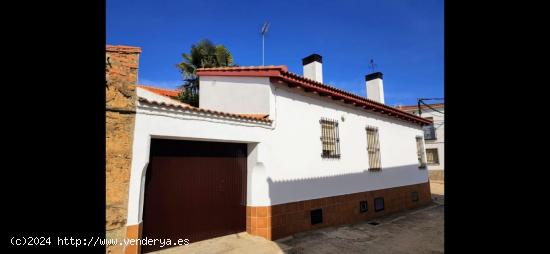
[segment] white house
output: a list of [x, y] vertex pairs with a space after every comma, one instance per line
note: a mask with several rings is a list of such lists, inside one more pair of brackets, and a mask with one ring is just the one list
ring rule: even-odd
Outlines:
[[416, 106], [398, 106], [399, 109], [417, 115], [421, 114], [422, 117], [433, 121], [433, 124], [424, 126], [424, 136], [426, 147], [426, 156], [430, 179], [435, 180], [444, 180], [444, 107], [444, 103], [437, 103], [435, 104], [421, 105], [420, 109]]
[[[322, 57], [314, 54], [303, 59], [304, 70], [303, 77], [288, 71], [286, 66], [233, 67], [198, 69], [197, 74], [200, 78], [200, 106], [196, 108], [138, 86], [129, 191], [127, 223], [128, 229], [143, 238], [187, 238], [192, 242], [227, 234], [245, 231], [269, 239], [278, 239], [301, 231], [359, 221], [427, 204], [431, 201], [427, 170], [425, 170], [424, 135], [422, 127], [433, 122], [384, 104], [383, 77], [380, 72], [366, 75], [367, 97], [352, 94], [322, 83]], [[159, 246], [141, 246], [144, 252], [156, 250]]]

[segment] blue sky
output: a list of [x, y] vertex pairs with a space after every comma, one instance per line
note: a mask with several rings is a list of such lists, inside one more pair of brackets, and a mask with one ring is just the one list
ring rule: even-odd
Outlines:
[[138, 46], [142, 48], [139, 71], [139, 83], [169, 88], [173, 88], [182, 83], [182, 77], [175, 64], [182, 60], [181, 54], [190, 50], [191, 45], [204, 38], [210, 39], [216, 44], [223, 44], [231, 51], [237, 64], [242, 66], [261, 65], [261, 38], [258, 31], [265, 20], [271, 23], [266, 40], [265, 65], [285, 65], [293, 72], [302, 75], [301, 59], [313, 53], [323, 55], [323, 67], [324, 83], [364, 96], [366, 95], [364, 76], [371, 72], [368, 66], [369, 60], [373, 58], [377, 65], [376, 71], [384, 72], [384, 86], [386, 105], [415, 104], [418, 97], [443, 97], [444, 85], [444, 47], [443, 0], [425, 0], [421, 1], [405, 0], [352, 0], [330, 1], [311, 0], [245, 1], [209, 1], [165, 0], [151, 1], [107, 0], [107, 44]]

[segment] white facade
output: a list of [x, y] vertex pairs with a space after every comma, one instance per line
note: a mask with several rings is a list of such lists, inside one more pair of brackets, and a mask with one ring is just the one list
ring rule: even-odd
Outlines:
[[[428, 170], [444, 170], [444, 115], [429, 108], [423, 106], [421, 116], [425, 118], [433, 118], [434, 125], [435, 131], [435, 139], [425, 139], [425, 149], [437, 149], [439, 163], [428, 163]], [[430, 106], [439, 111], [444, 113], [444, 108], [443, 104], [436, 104]], [[416, 115], [418, 115], [418, 109], [405, 110]]]
[[[416, 136], [424, 135], [421, 126], [339, 102], [294, 88], [272, 83], [268, 77], [211, 77], [200, 77], [200, 107], [232, 113], [268, 113], [272, 123], [265, 123], [233, 118], [227, 118], [166, 106], [161, 106], [138, 102], [135, 123], [127, 225], [141, 224], [145, 173], [148, 163], [150, 142], [151, 138], [237, 142], [248, 144], [247, 206], [265, 206], [325, 197], [428, 182], [428, 172], [418, 168]], [[341, 158], [337, 159], [322, 158], [321, 127], [319, 121], [322, 117], [339, 121]], [[368, 171], [366, 126], [377, 126], [379, 131], [382, 170], [378, 172]], [[154, 99], [151, 92], [138, 88], [138, 97]]]
[[204, 76], [206, 77], [201, 77], [199, 101], [199, 107], [202, 108], [215, 110], [225, 112], [245, 113], [254, 114], [269, 114], [270, 108], [270, 96], [269, 78], [261, 77], [239, 77], [225, 78]]
[[[444, 170], [444, 116], [441, 114], [432, 110], [426, 110], [422, 109], [422, 117], [433, 117], [435, 131], [436, 133], [436, 139], [432, 140], [425, 140], [426, 149], [437, 149], [439, 163], [432, 163], [428, 164], [428, 170]], [[435, 108], [444, 113], [444, 108]]]

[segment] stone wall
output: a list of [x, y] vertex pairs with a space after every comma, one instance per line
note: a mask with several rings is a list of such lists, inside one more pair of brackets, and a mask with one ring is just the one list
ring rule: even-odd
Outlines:
[[[126, 236], [126, 223], [128, 199], [128, 192], [131, 161], [133, 132], [135, 117], [135, 107], [136, 97], [135, 86], [137, 81], [138, 61], [141, 50], [137, 47], [121, 46], [108, 46], [106, 50], [106, 170], [106, 237], [111, 239], [116, 238], [122, 241]], [[123, 253], [123, 246], [108, 246], [106, 249], [107, 253]]]

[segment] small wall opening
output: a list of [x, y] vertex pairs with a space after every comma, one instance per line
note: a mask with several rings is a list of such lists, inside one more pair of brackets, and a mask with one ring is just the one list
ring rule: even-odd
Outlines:
[[419, 201], [419, 197], [418, 192], [414, 191], [416, 192], [412, 192], [411, 194], [411, 198], [413, 202], [417, 202]]
[[368, 203], [365, 199], [365, 201], [360, 201], [359, 205], [360, 209], [360, 213], [364, 213], [368, 211]]
[[319, 224], [323, 222], [323, 216], [322, 209], [314, 209], [316, 210], [311, 210], [310, 214], [311, 220], [311, 225]]
[[382, 197], [377, 197], [379, 198], [375, 198], [374, 203], [375, 208], [375, 212], [383, 211], [384, 209], [384, 198]]

